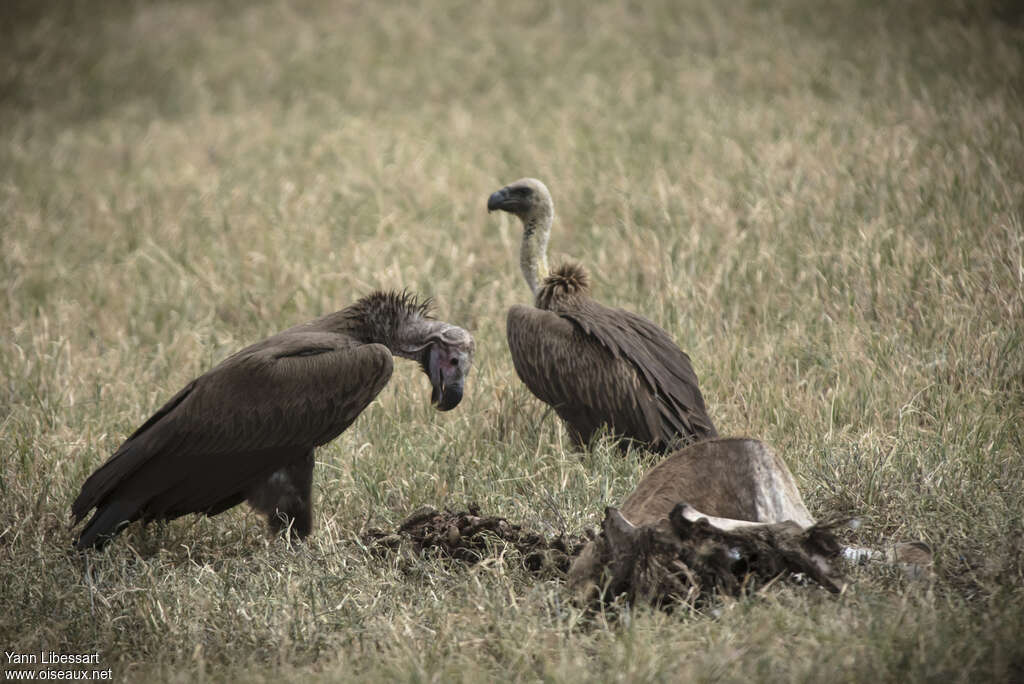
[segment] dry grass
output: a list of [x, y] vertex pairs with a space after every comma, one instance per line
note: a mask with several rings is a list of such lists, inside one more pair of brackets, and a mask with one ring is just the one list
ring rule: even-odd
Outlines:
[[[1024, 29], [1011, 4], [811, 2], [508, 3], [485, 0], [447, 3], [6, 3], [0, 37], [0, 271], [6, 286], [0, 316], [0, 643], [6, 651], [97, 652], [117, 680], [368, 680], [1003, 681], [1024, 677], [1024, 493], [1024, 49]], [[381, 564], [355, 541], [365, 523], [389, 526], [420, 505], [478, 501], [484, 511], [547, 530], [595, 525], [605, 504], [621, 501], [652, 461], [641, 454], [622, 459], [606, 443], [583, 455], [570, 452], [560, 427], [517, 382], [503, 341], [505, 308], [529, 298], [516, 266], [517, 225], [484, 211], [488, 193], [523, 174], [544, 178], [558, 203], [552, 255], [585, 261], [601, 298], [661, 322], [694, 358], [712, 413], [723, 433], [759, 436], [785, 455], [816, 515], [860, 511], [867, 522], [858, 539], [924, 538], [937, 549], [936, 578], [913, 586], [886, 572], [858, 570], [845, 596], [780, 585], [707, 616], [638, 610], [587, 617], [567, 604], [560, 584], [534, 581], [507, 555], [470, 570], [437, 561]], [[251, 340], [348, 303], [373, 287], [409, 287], [437, 297], [441, 315], [475, 331], [479, 360], [460, 410], [438, 415], [427, 406], [428, 385], [409, 363], [351, 429], [318, 455], [316, 536], [297, 552], [265, 538], [259, 520], [243, 506], [221, 516], [130, 530], [104, 554], [69, 553], [68, 507], [82, 481], [151, 411], [190, 378]]]

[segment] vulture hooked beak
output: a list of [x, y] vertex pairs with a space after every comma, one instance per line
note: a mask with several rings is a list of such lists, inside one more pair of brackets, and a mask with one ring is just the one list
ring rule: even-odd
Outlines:
[[502, 210], [511, 213], [516, 214], [528, 208], [529, 207], [528, 192], [525, 188], [514, 188], [510, 186], [506, 186], [490, 195], [488, 200], [487, 207], [489, 213], [498, 210]]
[[432, 384], [431, 402], [437, 410], [447, 411], [456, 407], [462, 399], [466, 377], [472, 365], [473, 353], [473, 342], [467, 331], [453, 327], [446, 332], [446, 337], [458, 338], [451, 341], [440, 341], [429, 345], [425, 351], [424, 368]]
[[508, 197], [507, 190], [503, 188], [491, 194], [488, 200], [487, 209], [489, 213], [497, 210], [501, 210]]

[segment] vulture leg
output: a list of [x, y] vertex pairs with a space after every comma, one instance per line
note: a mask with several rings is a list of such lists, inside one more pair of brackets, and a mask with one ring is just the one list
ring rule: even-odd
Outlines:
[[307, 537], [312, 531], [312, 480], [314, 461], [312, 448], [300, 459], [276, 471], [264, 482], [252, 488], [247, 497], [249, 503], [257, 510], [267, 516], [268, 525], [276, 533], [282, 533], [290, 527], [293, 534], [300, 539]]
[[566, 421], [564, 423], [571, 440], [576, 450], [581, 451], [585, 451], [589, 445], [588, 435], [587, 437], [573, 425]]

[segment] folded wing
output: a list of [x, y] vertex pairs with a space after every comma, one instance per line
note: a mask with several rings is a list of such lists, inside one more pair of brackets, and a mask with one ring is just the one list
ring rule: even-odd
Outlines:
[[96, 511], [79, 538], [79, 547], [91, 546], [117, 530], [125, 521], [173, 518], [196, 511], [213, 515], [245, 500], [248, 490], [275, 471], [307, 457], [314, 447], [327, 443], [347, 428], [389, 381], [393, 366], [391, 353], [381, 344], [362, 344], [340, 334], [303, 331], [283, 333], [237, 353], [186, 386], [152, 416], [85, 482], [71, 510], [77, 523], [95, 507]]
[[657, 451], [717, 435], [705, 406], [690, 360], [660, 328], [642, 317], [620, 309], [611, 309], [588, 299], [571, 309], [550, 311], [522, 306], [511, 307], [507, 318], [508, 343], [518, 375], [537, 397], [553, 406], [567, 424], [577, 442], [585, 442], [605, 423], [617, 434], [638, 441]]

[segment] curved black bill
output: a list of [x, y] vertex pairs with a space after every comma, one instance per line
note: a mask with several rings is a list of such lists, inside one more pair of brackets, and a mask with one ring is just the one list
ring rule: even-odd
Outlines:
[[502, 209], [504, 208], [504, 204], [508, 198], [508, 194], [504, 188], [503, 188], [491, 194], [488, 200], [487, 207], [489, 212]]
[[456, 384], [440, 385], [434, 385], [432, 390], [431, 401], [437, 410], [442, 411], [447, 411], [456, 407], [461, 401], [463, 394], [463, 387], [461, 383]]

